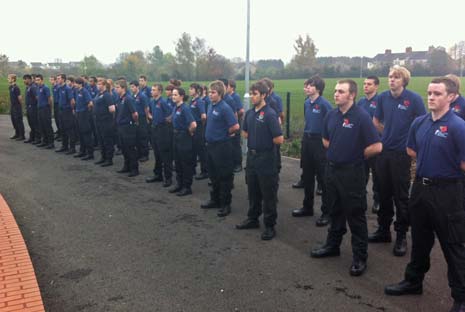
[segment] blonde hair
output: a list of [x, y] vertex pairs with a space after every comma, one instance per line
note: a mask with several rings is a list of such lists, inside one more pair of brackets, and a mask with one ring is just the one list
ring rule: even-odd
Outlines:
[[456, 84], [458, 92], [460, 92], [461, 82], [460, 78], [456, 75], [452, 74], [449, 74], [444, 77], [451, 79], [449, 80], [451, 80]]
[[410, 81], [411, 75], [408, 69], [404, 67], [396, 65], [397, 66], [394, 66], [390, 69], [389, 76], [393, 75], [401, 77], [403, 81], [403, 86], [406, 87]]

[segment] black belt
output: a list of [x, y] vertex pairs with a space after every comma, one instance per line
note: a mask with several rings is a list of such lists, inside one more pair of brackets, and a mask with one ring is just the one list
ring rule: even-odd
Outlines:
[[338, 163], [330, 161], [327, 162], [327, 163], [330, 167], [335, 168], [344, 169], [351, 168], [355, 168], [360, 167], [363, 165], [362, 161], [361, 163]]
[[304, 133], [304, 138], [315, 139], [322, 139], [322, 135], [320, 134]]
[[258, 155], [266, 153], [269, 153], [273, 151], [272, 149], [270, 150], [264, 150], [260, 151], [255, 149], [249, 149], [248, 152], [249, 155]]
[[431, 178], [417, 177], [416, 176], [415, 181], [420, 183], [425, 186], [442, 185], [453, 184], [457, 184], [455, 183], [460, 182], [464, 180], [461, 178]]

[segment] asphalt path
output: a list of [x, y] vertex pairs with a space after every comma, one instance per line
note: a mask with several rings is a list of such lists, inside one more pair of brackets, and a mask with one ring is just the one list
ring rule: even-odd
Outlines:
[[[200, 203], [208, 197], [207, 181], [194, 181], [192, 196], [181, 198], [168, 193], [160, 184], [146, 184], [143, 179], [152, 173], [153, 159], [140, 165], [141, 176], [131, 178], [115, 173], [122, 166], [122, 156], [117, 156], [113, 167], [102, 168], [91, 163], [8, 139], [12, 134], [10, 116], [0, 116], [0, 191], [12, 209], [29, 249], [47, 312], [90, 311], [370, 311], [447, 311], [451, 304], [444, 260], [437, 243], [432, 256], [432, 267], [424, 282], [424, 294], [420, 296], [388, 297], [383, 294], [384, 284], [401, 281], [408, 257], [397, 258], [391, 254], [392, 244], [369, 245], [368, 271], [361, 277], [351, 277], [348, 271], [351, 263], [350, 232], [345, 235], [339, 258], [315, 259], [309, 257], [309, 249], [324, 242], [327, 229], [314, 226], [316, 217], [296, 219], [290, 216], [291, 210], [300, 206], [304, 191], [292, 189], [291, 185], [299, 176], [299, 161], [284, 157], [279, 192], [277, 238], [266, 242], [260, 239], [261, 230], [238, 231], [233, 227], [245, 218], [247, 209], [247, 195], [243, 173], [236, 175], [231, 216], [218, 218], [215, 211], [199, 209]], [[375, 216], [368, 211], [370, 232], [375, 228]], [[321, 205], [317, 196], [316, 208]]]

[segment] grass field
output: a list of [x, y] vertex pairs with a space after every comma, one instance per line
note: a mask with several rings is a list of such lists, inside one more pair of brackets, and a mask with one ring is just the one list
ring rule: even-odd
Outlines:
[[[290, 91], [290, 127], [291, 137], [298, 138], [303, 128], [303, 104], [304, 100], [303, 85], [304, 79], [295, 79], [291, 80], [275, 80], [275, 91], [283, 98], [284, 110], [286, 110], [286, 93]], [[408, 89], [419, 93], [423, 98], [426, 104], [426, 91], [428, 83], [431, 81], [432, 77], [413, 77], [410, 82]], [[8, 85], [6, 77], [0, 80], [0, 113], [7, 113], [9, 105]], [[326, 87], [323, 96], [333, 103], [333, 91], [338, 79], [334, 78], [325, 79], [326, 83]], [[363, 96], [363, 78], [354, 78], [359, 87], [359, 97]], [[387, 78], [381, 78], [379, 91], [385, 91], [388, 87]], [[244, 95], [244, 81], [237, 81], [237, 91], [240, 95]], [[294, 145], [285, 147], [289, 149], [289, 154], [294, 154], [293, 149], [300, 149], [298, 143], [293, 142]], [[24, 87], [22, 80], [18, 84], [21, 90], [24, 94]], [[187, 88], [191, 82], [184, 82], [182, 87]], [[462, 79], [462, 85], [465, 85], [465, 79]]]

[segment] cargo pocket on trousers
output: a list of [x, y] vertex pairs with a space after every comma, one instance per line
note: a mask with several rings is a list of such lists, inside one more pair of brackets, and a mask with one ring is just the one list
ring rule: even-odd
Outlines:
[[451, 243], [465, 243], [465, 211], [460, 211], [455, 213], [447, 215], [448, 221], [448, 235], [449, 233], [448, 242]]

